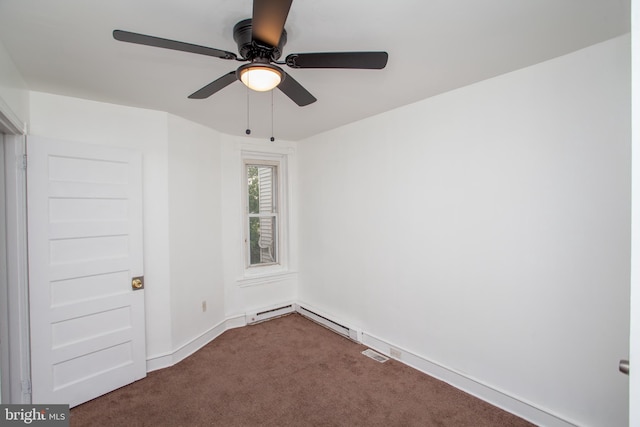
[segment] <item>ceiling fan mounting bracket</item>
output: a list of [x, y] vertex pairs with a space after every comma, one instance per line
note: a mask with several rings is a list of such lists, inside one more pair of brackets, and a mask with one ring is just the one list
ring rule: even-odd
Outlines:
[[253, 39], [252, 34], [252, 19], [246, 19], [237, 23], [233, 29], [233, 37], [238, 47], [238, 51], [243, 59], [251, 61], [255, 58], [264, 58], [273, 61], [279, 59], [282, 54], [283, 48], [287, 41], [287, 31], [283, 29], [279, 42], [277, 46], [272, 46]]

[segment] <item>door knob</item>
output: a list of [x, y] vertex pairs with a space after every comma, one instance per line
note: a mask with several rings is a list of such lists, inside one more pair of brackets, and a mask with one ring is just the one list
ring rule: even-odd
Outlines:
[[619, 368], [620, 372], [625, 373], [623, 374], [629, 375], [629, 360], [620, 360], [619, 364]]
[[139, 276], [141, 277], [136, 277], [132, 278], [131, 287], [132, 285], [132, 290], [139, 290], [144, 288], [144, 280], [143, 276]]

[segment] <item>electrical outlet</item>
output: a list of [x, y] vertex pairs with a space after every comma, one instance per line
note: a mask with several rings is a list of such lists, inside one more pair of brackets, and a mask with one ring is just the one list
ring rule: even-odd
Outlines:
[[391, 347], [390, 350], [390, 356], [393, 358], [397, 359], [401, 359], [402, 353], [401, 351], [395, 348]]
[[207, 305], [205, 300], [203, 300], [202, 303], [202, 312], [206, 312], [207, 308]]

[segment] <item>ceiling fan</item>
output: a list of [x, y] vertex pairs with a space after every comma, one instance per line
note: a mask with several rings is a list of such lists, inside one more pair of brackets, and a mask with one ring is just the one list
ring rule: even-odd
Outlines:
[[286, 65], [293, 68], [381, 69], [385, 67], [389, 56], [383, 51], [365, 52], [330, 52], [289, 54], [284, 61], [278, 62], [288, 37], [284, 27], [293, 0], [253, 0], [253, 19], [246, 19], [239, 22], [234, 26], [233, 35], [240, 57], [231, 52], [203, 46], [120, 30], [113, 30], [113, 37], [120, 41], [187, 52], [216, 57], [222, 59], [249, 62], [226, 74], [188, 96], [192, 99], [205, 99], [237, 80], [241, 80], [249, 88], [259, 91], [267, 91], [277, 87], [299, 106], [306, 106], [316, 101], [315, 97], [278, 65]]

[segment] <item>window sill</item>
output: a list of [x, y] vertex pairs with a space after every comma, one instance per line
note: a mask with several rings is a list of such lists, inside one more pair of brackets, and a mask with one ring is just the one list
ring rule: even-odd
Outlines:
[[253, 286], [266, 284], [291, 279], [297, 277], [297, 272], [287, 271], [271, 271], [273, 272], [268, 272], [252, 274], [245, 274], [243, 277], [236, 279], [236, 283], [241, 287]]

